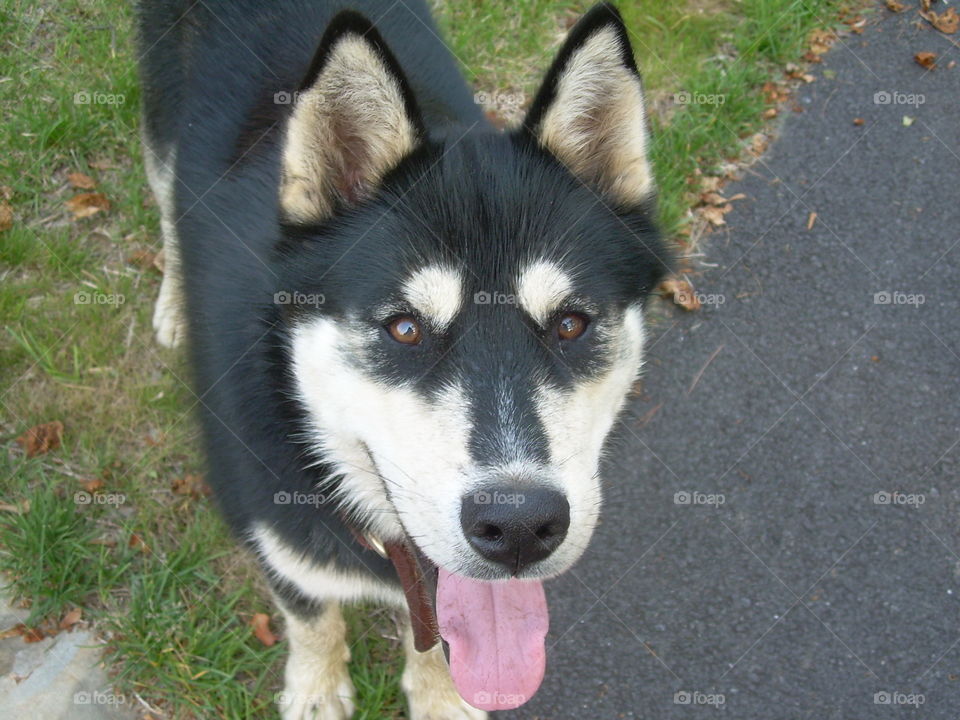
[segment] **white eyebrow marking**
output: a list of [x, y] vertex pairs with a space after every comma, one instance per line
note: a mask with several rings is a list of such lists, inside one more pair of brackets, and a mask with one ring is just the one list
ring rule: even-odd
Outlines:
[[539, 260], [525, 267], [519, 276], [518, 289], [518, 297], [520, 305], [542, 327], [549, 317], [570, 294], [572, 290], [572, 279], [558, 265], [546, 260]]
[[463, 303], [463, 282], [459, 272], [450, 268], [439, 266], [429, 266], [417, 272], [403, 284], [403, 292], [406, 299], [412, 306], [438, 328], [444, 328], [458, 315]]

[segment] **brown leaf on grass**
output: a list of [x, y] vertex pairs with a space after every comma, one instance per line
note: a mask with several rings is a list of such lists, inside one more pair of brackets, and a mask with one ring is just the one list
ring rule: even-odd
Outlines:
[[68, 630], [78, 623], [82, 617], [82, 608], [77, 607], [67, 612], [59, 624], [59, 630]]
[[23, 631], [20, 633], [25, 643], [35, 643], [44, 639], [45, 635], [43, 631], [39, 628], [32, 628], [24, 627]]
[[13, 225], [13, 209], [11, 205], [5, 201], [0, 201], [0, 232], [8, 230]]
[[131, 533], [128, 543], [128, 547], [135, 549], [141, 552], [148, 553], [150, 552], [150, 548], [140, 535], [136, 533]]
[[175, 478], [171, 485], [171, 489], [175, 494], [184, 495], [188, 495], [196, 500], [202, 497], [209, 497], [212, 491], [208, 485], [206, 484], [202, 475], [188, 473], [181, 477]]
[[70, 186], [76, 189], [91, 190], [95, 188], [96, 184], [93, 178], [83, 173], [77, 172], [67, 174], [67, 178]]
[[702, 306], [695, 293], [693, 288], [689, 282], [683, 279], [675, 277], [671, 277], [661, 282], [658, 289], [663, 297], [671, 298], [675, 304], [681, 306], [684, 310], [691, 311], [697, 310]]
[[63, 423], [59, 421], [53, 421], [32, 427], [16, 439], [16, 443], [20, 445], [28, 459], [46, 453], [59, 447], [61, 443], [64, 427]]
[[763, 119], [772, 119], [778, 116], [778, 108], [772, 107], [765, 110], [762, 114]]
[[930, 71], [936, 67], [936, 53], [930, 52], [919, 52], [914, 55], [914, 61]]
[[255, 636], [264, 646], [269, 647], [273, 646], [277, 641], [277, 637], [271, 630], [269, 626], [270, 620], [270, 616], [265, 613], [255, 613], [251, 620], [251, 625]]
[[700, 179], [701, 190], [704, 192], [710, 192], [718, 190], [724, 178], [716, 176], [705, 176]]
[[81, 484], [85, 491], [92, 494], [102, 489], [105, 484], [103, 480], [99, 478], [84, 480]]
[[73, 214], [75, 219], [81, 219], [89, 217], [101, 211], [108, 211], [110, 208], [110, 203], [106, 196], [102, 193], [81, 193], [68, 200], [66, 204], [68, 208]]
[[824, 54], [829, 50], [831, 45], [835, 38], [835, 34], [828, 30], [816, 29], [809, 35], [810, 45], [810, 51], [818, 56]]
[[19, 514], [26, 514], [30, 509], [31, 504], [29, 499], [24, 499], [17, 503], [0, 503], [0, 512], [9, 512]]
[[139, 249], [130, 254], [127, 258], [127, 262], [144, 270], [150, 269], [155, 267], [156, 253], [152, 251], [144, 249]]
[[897, 13], [904, 11], [907, 7], [901, 3], [897, 0], [886, 0], [885, 4], [888, 10]]

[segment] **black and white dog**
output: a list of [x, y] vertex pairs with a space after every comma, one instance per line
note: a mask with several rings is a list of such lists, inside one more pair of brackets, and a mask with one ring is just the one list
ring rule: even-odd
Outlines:
[[665, 254], [654, 225], [654, 193], [641, 82], [622, 20], [611, 5], [597, 5], [571, 31], [518, 130], [502, 133], [489, 125], [441, 38], [423, 0], [336, 2], [309, 0], [144, 0], [140, 12], [146, 168], [161, 211], [166, 269], [154, 318], [158, 340], [168, 347], [187, 340], [202, 414], [210, 484], [231, 527], [255, 551], [286, 619], [291, 649], [280, 703], [284, 718], [347, 719], [354, 708], [341, 603], [365, 599], [407, 607], [405, 689], [412, 719], [481, 718], [486, 710], [515, 708], [531, 697], [544, 677], [547, 610], [542, 581], [567, 570], [585, 550], [601, 508], [599, 464], [604, 444], [642, 363], [645, 299], [665, 270]]

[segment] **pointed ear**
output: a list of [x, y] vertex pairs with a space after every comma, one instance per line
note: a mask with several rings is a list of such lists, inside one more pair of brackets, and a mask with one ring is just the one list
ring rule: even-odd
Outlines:
[[523, 124], [539, 142], [584, 182], [598, 189], [617, 204], [632, 206], [642, 203], [653, 195], [654, 185], [648, 153], [649, 141], [642, 84], [624, 24], [618, 10], [608, 3], [601, 3], [590, 10], [573, 28], [549, 71]]
[[416, 148], [422, 135], [422, 124], [409, 87], [397, 62], [372, 24], [360, 14], [347, 11], [335, 16], [324, 36], [306, 77], [294, 99], [294, 106], [287, 125], [282, 158], [281, 207], [290, 220], [302, 222], [318, 221], [328, 217], [338, 205], [356, 203], [369, 196], [383, 176]]

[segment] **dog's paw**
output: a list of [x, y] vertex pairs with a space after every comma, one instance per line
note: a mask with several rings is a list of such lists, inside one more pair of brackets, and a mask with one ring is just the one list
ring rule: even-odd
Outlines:
[[164, 277], [156, 303], [152, 322], [157, 341], [161, 346], [172, 348], [177, 347], [184, 339], [186, 335], [186, 322], [183, 311], [182, 294], [174, 281], [172, 277]]
[[411, 720], [484, 720], [488, 719], [488, 714], [469, 705], [455, 693], [438, 692], [434, 689], [421, 688], [416, 691], [407, 691], [407, 696]]
[[354, 711], [354, 687], [345, 668], [342, 673], [319, 674], [313, 677], [304, 677], [300, 680], [289, 679], [284, 690], [276, 696], [283, 720], [350, 720]]

